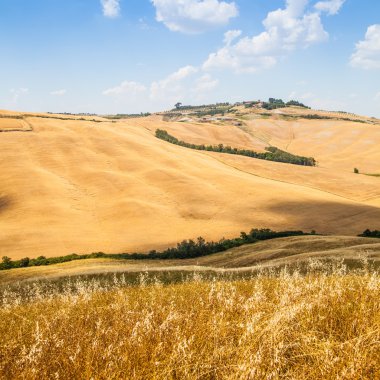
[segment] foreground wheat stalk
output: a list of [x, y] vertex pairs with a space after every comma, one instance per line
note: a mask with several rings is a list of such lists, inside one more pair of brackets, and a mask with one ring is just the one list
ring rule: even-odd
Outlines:
[[34, 298], [25, 301], [4, 292], [0, 314], [0, 378], [11, 379], [283, 379], [380, 379], [380, 279], [378, 274], [368, 271], [358, 274], [349, 274], [337, 272], [327, 275], [322, 273], [303, 276], [284, 272], [276, 276], [258, 276], [241, 280], [205, 280], [196, 275], [189, 281], [180, 284], [164, 285], [158, 282], [147, 284], [143, 278], [139, 286], [126, 286], [119, 280], [105, 289], [93, 283], [77, 282], [75, 288], [45, 295], [36, 288]]

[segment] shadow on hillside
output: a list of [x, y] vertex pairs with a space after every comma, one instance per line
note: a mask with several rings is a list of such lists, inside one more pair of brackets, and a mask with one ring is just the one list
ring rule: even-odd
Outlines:
[[12, 203], [10, 197], [6, 196], [0, 196], [0, 213], [1, 213], [7, 209], [11, 204]]
[[279, 202], [269, 206], [269, 210], [275, 214], [289, 219], [289, 224], [293, 228], [297, 228], [306, 230], [314, 230], [318, 233], [331, 234], [356, 235], [363, 232], [366, 229], [380, 229], [380, 208], [374, 206], [355, 204], [350, 204], [335, 202]]

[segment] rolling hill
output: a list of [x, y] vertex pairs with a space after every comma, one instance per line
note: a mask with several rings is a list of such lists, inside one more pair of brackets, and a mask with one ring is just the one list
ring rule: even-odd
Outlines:
[[[204, 237], [209, 240], [235, 236], [254, 227], [278, 230], [291, 229], [314, 230], [324, 234], [355, 235], [367, 228], [380, 229], [380, 178], [355, 174], [352, 168], [357, 167], [363, 173], [373, 174], [380, 173], [380, 125], [367, 117], [360, 122], [338, 114], [328, 119], [306, 119], [303, 113], [319, 114], [313, 110], [290, 109], [291, 116], [273, 111], [264, 115], [252, 110], [238, 108], [231, 119], [194, 120], [183, 122], [168, 120], [162, 115], [114, 121], [98, 117], [79, 117], [45, 114], [24, 114], [2, 111], [0, 141], [0, 256], [6, 255], [13, 258], [47, 256], [103, 251], [109, 253], [139, 251], [164, 248], [186, 238]], [[159, 140], [153, 135], [157, 128], [164, 129], [175, 136], [191, 143], [223, 144], [260, 151], [271, 145], [298, 155], [313, 156], [318, 162], [318, 167], [304, 167], [212, 152], [195, 151]], [[19, 131], [14, 124], [28, 125], [30, 130]]]

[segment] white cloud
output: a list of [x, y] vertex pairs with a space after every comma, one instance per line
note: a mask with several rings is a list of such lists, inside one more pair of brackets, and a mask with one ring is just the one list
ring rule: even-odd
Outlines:
[[67, 89], [60, 89], [62, 90], [58, 90], [50, 92], [51, 95], [56, 96], [61, 96], [65, 95], [67, 91], [65, 90]]
[[29, 89], [27, 88], [21, 88], [17, 89], [11, 89], [10, 92], [11, 92], [13, 96], [12, 99], [13, 103], [17, 103], [20, 97], [20, 96], [25, 95], [29, 93]]
[[150, 100], [156, 105], [163, 107], [168, 107], [179, 101], [179, 102], [193, 104], [197, 102], [209, 101], [210, 94], [219, 84], [219, 80], [214, 78], [209, 73], [204, 73], [202, 74], [198, 68], [191, 66], [185, 66], [162, 80], [158, 81], [152, 83], [150, 89]]
[[352, 54], [350, 64], [354, 67], [365, 69], [380, 69], [380, 24], [374, 24], [376, 25], [369, 26], [366, 33], [364, 41], [359, 41], [356, 45], [356, 50], [353, 55]]
[[146, 87], [143, 85], [139, 83], [132, 81], [124, 81], [118, 86], [103, 91], [103, 95], [110, 96], [130, 95], [133, 96], [146, 91]]
[[345, 2], [347, 0], [329, 0], [327, 1], [320, 1], [315, 5], [315, 9], [319, 11], [328, 13], [330, 15], [336, 15], [339, 11]]
[[288, 100], [296, 100], [305, 102], [314, 100], [316, 97], [316, 95], [314, 93], [310, 92], [301, 93], [296, 91], [294, 91], [290, 93], [288, 97]]
[[380, 92], [379, 92], [375, 95], [374, 99], [375, 101], [380, 102]]
[[229, 20], [238, 15], [238, 9], [234, 2], [231, 3], [217, 0], [151, 0], [156, 9], [156, 20], [163, 23], [166, 27], [172, 31], [187, 33], [197, 33], [202, 32], [210, 28], [228, 24]]
[[321, 110], [337, 111], [341, 111], [349, 108], [346, 102], [340, 100], [329, 98], [323, 97], [319, 98], [317, 97], [309, 100], [307, 105], [314, 109]]
[[104, 16], [112, 18], [119, 16], [120, 12], [120, 0], [101, 0], [101, 3], [103, 11]]
[[288, 100], [296, 100], [300, 101], [306, 105], [311, 107], [312, 109], [331, 110], [343, 110], [348, 108], [346, 103], [343, 101], [331, 98], [326, 98], [312, 92], [304, 92], [306, 93], [294, 91], [288, 95]]
[[[191, 103], [202, 99], [219, 85], [219, 81], [215, 79], [209, 74], [205, 73], [201, 73], [199, 69], [193, 66], [188, 65], [179, 69], [161, 80], [154, 81], [148, 86], [135, 82], [124, 81], [118, 86], [103, 91], [103, 95], [112, 96], [118, 104], [131, 105], [143, 100], [146, 105], [152, 108], [160, 109], [173, 106], [177, 101]], [[149, 89], [149, 95], [148, 100], [146, 91]]]
[[185, 80], [194, 74], [198, 72], [198, 69], [194, 67], [189, 65], [181, 68], [167, 77], [165, 79], [153, 82], [150, 87], [150, 99], [155, 100], [165, 101], [165, 99], [175, 100], [176, 98], [179, 101], [183, 100], [186, 92], [184, 85]]
[[311, 92], [308, 92], [301, 94], [300, 97], [301, 100], [308, 100], [313, 98], [316, 96]]
[[228, 46], [231, 45], [232, 42], [242, 34], [242, 31], [240, 30], [229, 30], [231, 31], [227, 31], [224, 35], [224, 44]]
[[[237, 72], [254, 72], [258, 70], [274, 66], [280, 58], [292, 51], [328, 40], [328, 34], [323, 28], [320, 12], [307, 12], [306, 8], [308, 4], [308, 0], [287, 0], [285, 9], [279, 9], [269, 13], [263, 23], [265, 31], [253, 37], [244, 37], [239, 39], [236, 43], [232, 44], [228, 34], [225, 35], [225, 46], [215, 53], [210, 54], [203, 67], [206, 70], [217, 68], [227, 68], [232, 69]], [[233, 33], [231, 36], [236, 37]]]
[[210, 74], [204, 74], [204, 75], [197, 79], [196, 81], [196, 85], [194, 91], [197, 95], [201, 94], [202, 93], [211, 91], [218, 86], [219, 82], [219, 80], [215, 79], [212, 78]]

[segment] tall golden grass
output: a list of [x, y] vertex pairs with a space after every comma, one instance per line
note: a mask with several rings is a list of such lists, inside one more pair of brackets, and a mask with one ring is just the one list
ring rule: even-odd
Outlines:
[[33, 295], [26, 301], [10, 291], [2, 291], [0, 318], [0, 378], [5, 379], [327, 379], [380, 379], [380, 275], [370, 270], [348, 274], [342, 268], [329, 274], [320, 271], [303, 275], [284, 271], [276, 275], [260, 275], [238, 280], [204, 279], [198, 273], [185, 283], [165, 284], [158, 281], [148, 283], [143, 277], [138, 286], [128, 286], [121, 277], [105, 287], [93, 282], [79, 281], [59, 291], [45, 293], [39, 285], [29, 285]]

